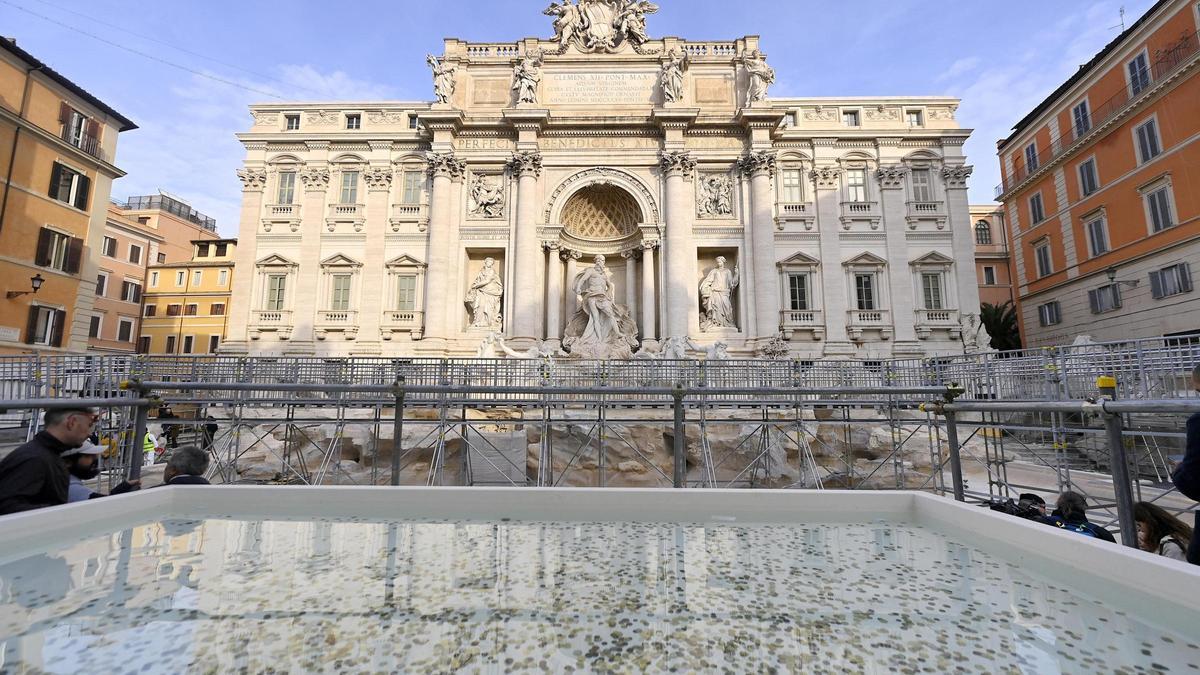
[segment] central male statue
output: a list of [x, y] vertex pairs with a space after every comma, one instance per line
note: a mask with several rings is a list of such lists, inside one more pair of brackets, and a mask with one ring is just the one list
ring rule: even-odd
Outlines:
[[632, 347], [636, 345], [637, 328], [625, 307], [615, 304], [615, 288], [605, 264], [605, 256], [597, 255], [593, 266], [579, 273], [574, 280], [573, 287], [580, 308], [567, 327], [565, 345], [574, 355], [583, 358], [610, 359], [630, 358]]

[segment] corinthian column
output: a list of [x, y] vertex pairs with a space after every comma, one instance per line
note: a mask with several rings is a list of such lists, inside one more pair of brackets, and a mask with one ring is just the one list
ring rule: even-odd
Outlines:
[[543, 302], [543, 286], [540, 279], [543, 268], [542, 248], [538, 237], [536, 224], [537, 204], [537, 182], [542, 170], [542, 155], [535, 151], [516, 152], [509, 162], [510, 169], [518, 179], [518, 199], [513, 261], [514, 269], [512, 340], [519, 344], [526, 343], [541, 337], [541, 306]]
[[643, 246], [642, 279], [642, 334], [643, 346], [656, 340], [656, 269], [654, 248], [658, 246], [656, 242], [644, 242]]
[[755, 325], [752, 336], [766, 340], [779, 332], [779, 300], [773, 218], [774, 205], [773, 190], [773, 178], [777, 169], [776, 155], [768, 152], [755, 152], [739, 161], [739, 167], [751, 180], [752, 221], [750, 226], [753, 259], [751, 263], [754, 285], [754, 307]]
[[237, 174], [244, 187], [239, 234], [239, 240], [243, 244], [236, 249], [236, 261], [233, 274], [232, 294], [229, 311], [230, 321], [225, 343], [221, 347], [221, 353], [246, 353], [249, 349], [249, 339], [248, 330], [255, 299], [251, 297], [254, 286], [255, 262], [258, 255], [257, 234], [261, 226], [264, 191], [268, 178], [267, 171], [260, 169], [241, 169]]
[[561, 245], [557, 242], [548, 242], [544, 244], [549, 256], [547, 294], [547, 338], [557, 345], [562, 337], [562, 327], [561, 312], [563, 304], [563, 266], [561, 256]]
[[451, 251], [453, 244], [450, 235], [453, 180], [462, 178], [465, 172], [465, 162], [457, 159], [453, 152], [431, 153], [427, 157], [432, 184], [429, 231], [430, 237], [426, 294], [425, 335], [437, 339], [444, 340], [456, 333], [451, 324], [451, 308], [458, 305], [450, 295], [452, 290], [451, 267]]
[[666, 337], [685, 336], [698, 332], [698, 294], [695, 270], [695, 249], [692, 238], [692, 210], [685, 183], [693, 179], [696, 164], [690, 153], [682, 151], [664, 151], [661, 155], [661, 168], [666, 180], [666, 231], [665, 235], [666, 259], [666, 320], [664, 329]]

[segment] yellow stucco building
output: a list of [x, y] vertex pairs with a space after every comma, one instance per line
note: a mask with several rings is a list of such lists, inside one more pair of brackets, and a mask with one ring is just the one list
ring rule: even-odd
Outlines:
[[225, 337], [229, 302], [232, 285], [237, 239], [193, 240], [191, 260], [187, 262], [150, 265], [148, 269], [141, 330], [138, 345], [139, 354], [215, 354]]
[[102, 245], [112, 181], [125, 174], [114, 164], [118, 133], [137, 128], [134, 123], [18, 46], [14, 41], [0, 36], [0, 293], [0, 354], [83, 352], [87, 347], [98, 270], [93, 253]]

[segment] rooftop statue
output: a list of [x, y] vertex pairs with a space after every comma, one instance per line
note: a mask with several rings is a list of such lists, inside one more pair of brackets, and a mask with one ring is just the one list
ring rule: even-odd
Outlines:
[[766, 62], [765, 58], [759, 50], [752, 50], [745, 58], [744, 63], [750, 77], [750, 83], [748, 91], [747, 102], [752, 103], [762, 101], [766, 99], [769, 87], [775, 82], [776, 73]]
[[538, 88], [542, 80], [541, 66], [543, 61], [543, 51], [539, 49], [526, 55], [520, 59], [514, 70], [514, 81], [511, 89], [516, 93], [516, 104], [536, 104], [538, 100]]
[[649, 39], [646, 30], [646, 15], [656, 13], [660, 7], [647, 0], [578, 0], [577, 5], [570, 0], [554, 2], [542, 13], [555, 17], [554, 25], [555, 33], [553, 40], [560, 44], [559, 53], [564, 53], [568, 47], [574, 46], [581, 51], [590, 53], [594, 52], [613, 53], [627, 42], [639, 51]]
[[455, 90], [456, 83], [455, 79], [457, 68], [455, 64], [440, 60], [431, 54], [427, 58], [427, 62], [433, 71], [435, 96], [438, 104], [449, 104]]

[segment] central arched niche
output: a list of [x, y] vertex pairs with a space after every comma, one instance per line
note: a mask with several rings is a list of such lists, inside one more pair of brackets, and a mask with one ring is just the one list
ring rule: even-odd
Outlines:
[[623, 188], [610, 184], [594, 184], [583, 187], [569, 198], [562, 210], [561, 221], [565, 232], [578, 239], [595, 241], [621, 240], [638, 232], [638, 226], [643, 220], [642, 211], [636, 199]]

